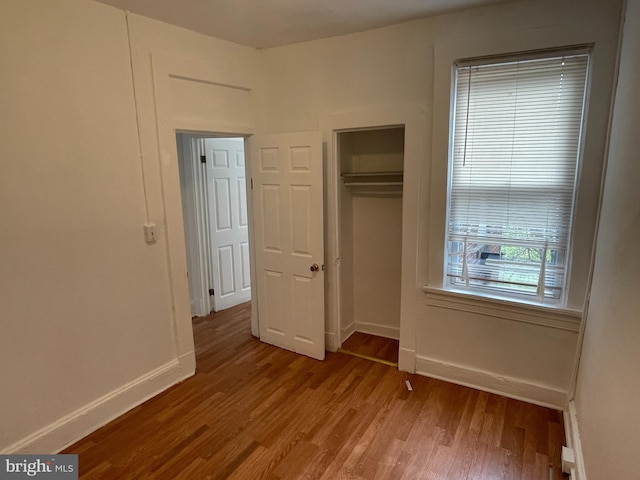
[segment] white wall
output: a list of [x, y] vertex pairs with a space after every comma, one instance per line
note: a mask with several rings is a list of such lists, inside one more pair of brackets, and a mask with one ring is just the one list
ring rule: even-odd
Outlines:
[[[405, 205], [419, 205], [419, 238], [410, 240], [419, 246], [417, 265], [402, 265], [414, 279], [411, 290], [418, 313], [416, 332], [401, 333], [401, 349], [411, 350], [410, 342], [416, 342], [415, 364], [417, 371], [559, 407], [564, 405], [571, 380], [582, 305], [585, 294], [596, 212], [619, 21], [620, 2], [599, 0], [555, 2], [547, 0], [511, 2], [402, 24], [351, 35], [261, 51], [266, 90], [258, 126], [265, 132], [312, 130], [321, 126], [325, 117], [383, 108], [391, 109], [412, 106], [431, 113], [434, 130], [424, 132], [427, 144], [433, 147], [426, 159], [418, 159], [421, 182], [418, 195], [404, 198]], [[451, 308], [450, 302], [425, 298], [422, 286], [441, 287], [445, 216], [449, 93], [451, 59], [578, 44], [595, 43], [593, 76], [584, 167], [582, 171], [574, 262], [569, 305], [571, 311], [547, 314], [536, 309], [514, 309], [503, 314], [501, 305], [478, 314], [478, 305], [472, 306], [475, 313]], [[336, 258], [327, 258], [328, 265], [332, 265]]]
[[355, 331], [363, 332], [395, 339], [399, 339], [400, 317], [401, 254], [402, 248], [402, 196], [358, 195], [343, 186], [341, 212], [341, 338], [342, 342]]
[[[256, 51], [133, 16], [134, 56], [140, 65], [135, 79], [140, 107], [144, 176], [139, 151], [125, 12], [89, 0], [29, 0], [0, 3], [0, 57], [3, 68], [0, 83], [3, 94], [1, 122], [0, 169], [0, 310], [2, 318], [0, 341], [0, 451], [53, 452], [188, 374], [178, 361], [178, 348], [193, 356], [193, 340], [187, 335], [177, 338], [167, 251], [166, 214], [156, 132], [153, 97], [148, 62], [150, 52], [222, 63], [230, 70], [256, 64]], [[144, 244], [143, 225], [148, 219], [158, 224], [159, 240], [155, 245]], [[174, 209], [181, 209], [179, 197], [170, 199]], [[190, 331], [187, 305], [186, 323], [180, 332]]]
[[611, 138], [596, 253], [592, 290], [575, 399], [578, 423], [586, 466], [586, 477], [590, 480], [638, 478], [638, 459], [640, 455], [640, 377], [637, 372], [640, 361], [640, 335], [638, 281], [640, 258], [636, 253], [640, 229], [640, 192], [638, 185], [640, 174], [637, 139], [640, 134], [640, 94], [637, 89], [640, 82], [640, 0], [629, 0], [627, 4], [626, 21], [624, 26], [619, 77], [614, 109]]
[[355, 330], [385, 337], [399, 339], [401, 300], [400, 292], [401, 278], [402, 228], [402, 200], [401, 196], [383, 197], [379, 196], [355, 195], [353, 199], [353, 250], [354, 312]]

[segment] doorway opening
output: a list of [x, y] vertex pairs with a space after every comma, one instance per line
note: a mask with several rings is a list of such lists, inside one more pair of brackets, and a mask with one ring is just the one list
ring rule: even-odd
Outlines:
[[229, 308], [251, 300], [251, 279], [249, 217], [247, 191], [247, 181], [244, 138], [239, 136], [185, 133], [178, 132], [176, 136], [187, 263], [188, 279], [192, 316], [203, 316]]

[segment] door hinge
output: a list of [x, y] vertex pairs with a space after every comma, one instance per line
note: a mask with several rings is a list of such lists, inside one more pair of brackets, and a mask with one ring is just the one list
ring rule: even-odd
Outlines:
[[202, 164], [206, 164], [206, 155], [201, 155], [200, 158], [200, 160]]
[[214, 295], [214, 289], [211, 288], [207, 291], [209, 291], [209, 295], [212, 296]]
[[253, 180], [251, 177], [250, 182], [250, 187], [252, 191], [253, 189]]

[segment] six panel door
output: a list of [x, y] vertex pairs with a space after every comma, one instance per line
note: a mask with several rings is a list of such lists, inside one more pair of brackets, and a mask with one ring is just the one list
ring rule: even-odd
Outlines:
[[260, 335], [262, 341], [321, 360], [325, 356], [324, 335], [324, 274], [322, 145], [320, 132], [253, 136], [248, 141], [252, 167], [256, 262]]
[[247, 200], [246, 191], [244, 138], [208, 138], [203, 141], [206, 158], [206, 174], [209, 217], [211, 272], [211, 281], [214, 289], [213, 302], [213, 311], [219, 311], [250, 300], [251, 296], [248, 232]]

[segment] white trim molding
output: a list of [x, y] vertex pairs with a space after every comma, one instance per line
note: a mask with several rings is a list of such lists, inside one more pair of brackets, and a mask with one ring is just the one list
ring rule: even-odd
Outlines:
[[398, 366], [399, 371], [404, 371], [412, 374], [416, 372], [416, 351], [400, 347], [399, 351]]
[[400, 328], [366, 322], [361, 322], [355, 321], [355, 331], [378, 336], [399, 340], [400, 336]]
[[[187, 265], [176, 139], [176, 132], [208, 133], [235, 136], [246, 136], [253, 133], [253, 121], [248, 111], [231, 120], [221, 113], [206, 115], [187, 105], [184, 111], [176, 111], [176, 82], [184, 88], [207, 85], [212, 87], [206, 95], [200, 90], [200, 98], [214, 103], [224, 97], [227, 92], [242, 93], [244, 104], [251, 105], [254, 80], [249, 72], [222, 67], [216, 64], [202, 63], [183, 58], [150, 53], [157, 136], [157, 148], [160, 171], [166, 240], [168, 252], [168, 270], [170, 281], [170, 291], [173, 307], [172, 311], [176, 349], [180, 358], [194, 354], [194, 349], [190, 299], [187, 275]], [[248, 191], [248, 204], [252, 200]], [[195, 364], [195, 358], [190, 363]]]
[[568, 407], [564, 411], [564, 420], [565, 434], [567, 445], [573, 452], [573, 459], [576, 465], [569, 471], [571, 480], [586, 480], [586, 474], [578, 425], [577, 413], [574, 399], [568, 403]]
[[333, 332], [325, 332], [325, 349], [330, 352], [336, 352], [337, 350], [340, 346], [337, 341], [336, 334]]
[[1, 454], [21, 454], [54, 453], [58, 452], [156, 395], [193, 374], [190, 370], [184, 371], [179, 361], [175, 359], [110, 392], [94, 401], [66, 415], [45, 427], [9, 446]]
[[462, 311], [509, 320], [575, 332], [579, 332], [582, 316], [581, 311], [543, 306], [492, 298], [425, 286], [423, 289], [425, 294], [427, 306]]
[[338, 347], [340, 347], [352, 334], [356, 332], [355, 322], [351, 322], [346, 326], [345, 327], [340, 329], [340, 336], [339, 343]]
[[[340, 169], [338, 163], [337, 132], [363, 129], [405, 126], [404, 174], [402, 214], [402, 250], [400, 326], [393, 338], [399, 338], [400, 350], [415, 351], [417, 312], [415, 289], [427, 280], [423, 278], [426, 268], [422, 269], [415, 267], [426, 259], [418, 257], [418, 231], [427, 228], [427, 220], [418, 207], [428, 199], [428, 169], [423, 166], [430, 150], [431, 112], [429, 105], [413, 104], [381, 105], [353, 111], [320, 114], [319, 125], [323, 133], [323, 140], [326, 144], [326, 180], [325, 191], [327, 199], [326, 238], [327, 264], [331, 266], [326, 277], [327, 319], [328, 330], [341, 333], [340, 340], [347, 338], [343, 332], [349, 328], [342, 329], [341, 293], [339, 187]], [[405, 363], [401, 353], [399, 369], [412, 372], [413, 357]]]
[[416, 360], [416, 373], [426, 376], [496, 394], [550, 408], [562, 410], [567, 403], [567, 392], [548, 385], [534, 383], [518, 378], [503, 376], [471, 367], [447, 363], [429, 357], [417, 355]]

